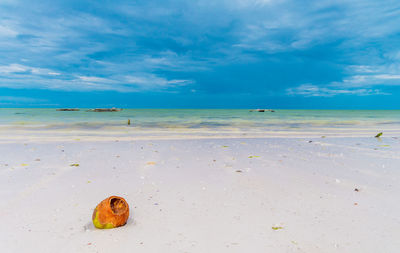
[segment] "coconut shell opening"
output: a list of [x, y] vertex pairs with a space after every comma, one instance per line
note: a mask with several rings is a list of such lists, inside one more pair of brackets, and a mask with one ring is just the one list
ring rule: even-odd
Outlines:
[[127, 203], [122, 199], [117, 197], [114, 197], [110, 199], [110, 206], [113, 213], [117, 215], [122, 214], [125, 212], [126, 212], [127, 207]]

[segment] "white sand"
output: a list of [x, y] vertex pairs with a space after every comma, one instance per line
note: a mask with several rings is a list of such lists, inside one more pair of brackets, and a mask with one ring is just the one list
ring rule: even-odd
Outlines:
[[[348, 138], [288, 138], [152, 140], [115, 140], [100, 141], [78, 140], [73, 141], [55, 140], [43, 142], [39, 140], [26, 141], [15, 138], [0, 143], [0, 215], [2, 224], [0, 230], [0, 252], [319, 252], [382, 252], [391, 253], [400, 252], [400, 144], [399, 139], [385, 137], [380, 140], [372, 137]], [[91, 222], [92, 209], [102, 200], [111, 195], [119, 195], [126, 198], [131, 208], [131, 216], [127, 226], [109, 230], [99, 230], [94, 228]], [[74, 163], [79, 163], [80, 167], [70, 167]], [[271, 227], [283, 227], [277, 231]]]

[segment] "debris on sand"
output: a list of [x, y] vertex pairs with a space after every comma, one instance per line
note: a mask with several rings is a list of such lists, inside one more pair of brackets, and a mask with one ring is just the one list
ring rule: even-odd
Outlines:
[[382, 136], [383, 132], [378, 133], [375, 137], [376, 138], [378, 138]]
[[257, 158], [261, 156], [250, 155], [252, 156], [247, 157], [250, 158]]

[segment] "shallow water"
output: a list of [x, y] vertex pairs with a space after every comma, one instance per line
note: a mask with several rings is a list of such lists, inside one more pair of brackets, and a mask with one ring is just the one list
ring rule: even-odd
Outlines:
[[[34, 133], [45, 132], [85, 132], [85, 134], [142, 134], [149, 133], [160, 135], [173, 132], [181, 134], [205, 134], [210, 135], [217, 133], [246, 134], [260, 134], [268, 132], [278, 132], [295, 133], [302, 132], [327, 133], [337, 133], [368, 134], [381, 131], [388, 131], [393, 135], [400, 134], [400, 110], [276, 110], [276, 112], [254, 112], [244, 109], [240, 110], [204, 109], [125, 109], [119, 112], [88, 112], [84, 109], [72, 112], [56, 111], [56, 109], [28, 109], [22, 108], [8, 109], [0, 109], [0, 130], [3, 135], [21, 131]], [[129, 118], [132, 125], [127, 124]]]

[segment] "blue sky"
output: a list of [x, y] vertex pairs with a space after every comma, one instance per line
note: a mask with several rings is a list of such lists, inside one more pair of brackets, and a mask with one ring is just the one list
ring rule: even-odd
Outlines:
[[87, 1], [67, 0], [63, 1], [37, 0], [1, 0], [0, 5], [0, 107], [104, 107], [108, 106], [150, 108], [245, 108], [260, 107], [285, 108], [378, 109], [400, 109], [400, 2], [396, 0], [371, 1], [359, 0], [348, 1], [250, 0], [215, 0], [183, 1], [159, 0], [153, 1], [95, 0]]

